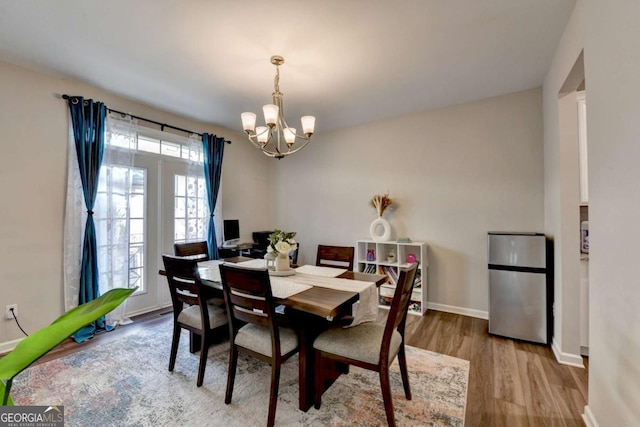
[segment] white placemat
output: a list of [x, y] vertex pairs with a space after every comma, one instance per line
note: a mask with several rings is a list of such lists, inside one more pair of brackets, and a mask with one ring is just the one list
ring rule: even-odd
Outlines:
[[263, 259], [252, 259], [250, 260], [244, 261], [236, 263], [235, 265], [243, 267], [254, 268], [266, 268], [266, 261]]
[[198, 268], [199, 272], [202, 279], [211, 281], [216, 282], [221, 282], [221, 278], [220, 274], [219, 265], [225, 262], [222, 260], [207, 260], [209, 261], [198, 262]]
[[308, 265], [304, 265], [296, 268], [296, 272], [301, 274], [305, 274], [317, 276], [328, 277], [336, 277], [348, 271], [347, 269], [343, 269], [339, 268], [318, 266]]

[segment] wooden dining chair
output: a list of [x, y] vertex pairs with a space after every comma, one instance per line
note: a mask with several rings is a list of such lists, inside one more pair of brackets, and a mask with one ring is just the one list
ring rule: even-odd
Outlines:
[[279, 326], [279, 319], [276, 315], [269, 277], [267, 270], [248, 269], [230, 265], [222, 264], [220, 268], [223, 289], [229, 322], [231, 341], [228, 376], [225, 403], [231, 403], [238, 358], [238, 351], [250, 355], [270, 364], [272, 368], [268, 418], [267, 426], [273, 426], [275, 418], [281, 367], [282, 363], [298, 352], [298, 338], [296, 332], [292, 329]]
[[179, 243], [174, 243], [174, 255], [181, 257], [188, 257], [197, 261], [205, 261], [209, 260], [208, 247], [208, 243], [205, 241], [199, 241], [201, 242]]
[[289, 256], [290, 260], [290, 264], [297, 265], [300, 245], [299, 241], [295, 250], [290, 251]]
[[206, 288], [202, 283], [199, 275], [196, 260], [166, 255], [162, 255], [170, 291], [173, 308], [174, 323], [169, 365], [169, 371], [173, 371], [175, 364], [180, 337], [182, 328], [200, 336], [200, 356], [197, 383], [198, 388], [202, 385], [204, 377], [209, 346], [211, 345], [214, 334], [224, 335], [224, 327], [229, 323], [223, 304], [207, 303]]
[[316, 261], [316, 266], [339, 267], [346, 268], [350, 271], [353, 270], [355, 248], [353, 247], [318, 245]]
[[320, 334], [314, 341], [315, 365], [315, 408], [320, 409], [325, 378], [322, 371], [328, 359], [378, 372], [380, 380], [387, 421], [389, 426], [396, 426], [389, 379], [389, 367], [397, 355], [406, 399], [411, 401], [411, 395], [407, 371], [404, 342], [404, 333], [408, 308], [418, 265], [417, 261], [409, 267], [400, 269], [400, 273], [392, 304], [390, 308], [386, 324], [365, 323], [349, 328], [332, 328]]

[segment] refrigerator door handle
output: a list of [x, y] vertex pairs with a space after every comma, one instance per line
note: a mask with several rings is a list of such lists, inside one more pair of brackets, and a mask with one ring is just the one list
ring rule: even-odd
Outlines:
[[546, 274], [547, 271], [546, 268], [530, 267], [526, 267], [506, 265], [490, 264], [489, 263], [488, 268], [492, 270], [512, 271], [533, 273]]

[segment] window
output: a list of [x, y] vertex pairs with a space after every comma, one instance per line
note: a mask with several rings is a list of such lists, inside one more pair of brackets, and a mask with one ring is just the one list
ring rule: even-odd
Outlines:
[[[159, 132], [164, 135], [158, 135], [158, 131], [144, 130], [145, 135], [138, 135], [137, 140], [137, 151], [150, 153], [187, 160], [198, 162], [203, 162], [203, 155], [201, 150], [194, 149], [189, 142], [189, 138], [179, 137], [169, 133]], [[157, 139], [147, 134], [152, 134], [159, 137]], [[172, 141], [165, 140], [170, 138]]]

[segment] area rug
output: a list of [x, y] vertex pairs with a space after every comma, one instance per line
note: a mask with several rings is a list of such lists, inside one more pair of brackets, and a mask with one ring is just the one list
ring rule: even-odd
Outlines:
[[[249, 357], [240, 356], [232, 403], [224, 405], [228, 360], [228, 341], [211, 347], [203, 387], [196, 387], [198, 354], [188, 353], [188, 336], [183, 333], [174, 372], [167, 371], [171, 338], [171, 323], [164, 322], [104, 344], [94, 346], [70, 355], [28, 368], [14, 380], [12, 394], [16, 405], [64, 405], [65, 425], [82, 427], [169, 426], [263, 426], [267, 420], [270, 373], [270, 366]], [[469, 365], [467, 361], [408, 346], [407, 353], [412, 400], [405, 399], [397, 361], [393, 363], [390, 378], [396, 419], [398, 426], [463, 426], [465, 410]], [[298, 409], [298, 360], [296, 356], [283, 364], [276, 417], [276, 426], [374, 426], [387, 425], [377, 373], [351, 367], [349, 375], [342, 375], [325, 393], [320, 411], [312, 407], [307, 413]]]

